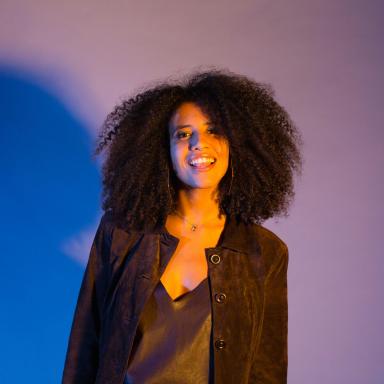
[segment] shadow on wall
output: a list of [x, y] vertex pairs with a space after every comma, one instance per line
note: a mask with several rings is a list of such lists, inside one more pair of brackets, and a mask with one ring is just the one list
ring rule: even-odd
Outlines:
[[66, 108], [54, 94], [40, 85], [34, 74], [22, 73], [0, 67], [0, 156], [1, 178], [0, 198], [1, 210], [1, 235], [0, 268], [1, 316], [0, 338], [2, 342], [0, 377], [0, 383], [53, 383], [60, 382], [73, 312], [84, 267], [65, 255], [62, 249], [63, 242], [93, 224], [99, 210], [99, 176], [96, 164], [91, 158], [91, 139], [82, 123]]

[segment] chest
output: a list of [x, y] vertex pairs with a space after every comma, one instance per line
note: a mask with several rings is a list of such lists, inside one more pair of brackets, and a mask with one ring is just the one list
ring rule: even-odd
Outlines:
[[175, 251], [171, 257], [161, 277], [161, 282], [171, 298], [173, 300], [187, 292], [194, 290], [208, 275], [208, 267], [206, 257], [206, 249], [215, 247], [220, 237], [220, 229], [208, 231], [200, 231], [189, 236], [182, 236]]

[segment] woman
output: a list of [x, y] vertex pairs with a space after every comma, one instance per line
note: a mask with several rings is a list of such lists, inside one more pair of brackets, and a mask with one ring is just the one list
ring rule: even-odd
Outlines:
[[260, 225], [263, 220], [286, 212], [293, 195], [293, 175], [300, 169], [301, 161], [297, 131], [283, 108], [274, 100], [268, 87], [241, 76], [219, 70], [196, 74], [183, 81], [158, 85], [122, 103], [108, 116], [100, 137], [97, 154], [106, 149], [107, 155], [103, 168], [103, 207], [105, 211], [94, 240], [80, 293], [72, 327], [63, 378], [63, 383], [270, 383], [285, 383], [287, 371], [287, 247], [278, 237]]

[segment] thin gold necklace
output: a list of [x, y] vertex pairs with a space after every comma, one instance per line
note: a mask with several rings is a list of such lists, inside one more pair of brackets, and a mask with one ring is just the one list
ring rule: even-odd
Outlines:
[[181, 219], [186, 221], [190, 226], [190, 230], [194, 232], [202, 226], [204, 225], [202, 224], [198, 224], [190, 222], [186, 217], [182, 215], [177, 211], [175, 211], [176, 215], [180, 217]]
[[190, 221], [183, 215], [176, 210], [175, 212], [177, 216], [178, 216], [184, 221], [188, 223], [190, 227], [190, 230], [194, 232], [201, 228], [202, 227], [206, 225], [207, 224], [199, 223], [201, 224], [194, 223]]

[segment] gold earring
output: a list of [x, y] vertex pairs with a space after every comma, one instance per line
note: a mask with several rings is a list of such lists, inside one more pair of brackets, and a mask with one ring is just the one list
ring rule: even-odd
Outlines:
[[233, 183], [234, 173], [232, 161], [232, 156], [230, 160], [231, 173], [231, 177], [230, 186], [228, 192], [228, 196], [231, 192], [232, 184]]

